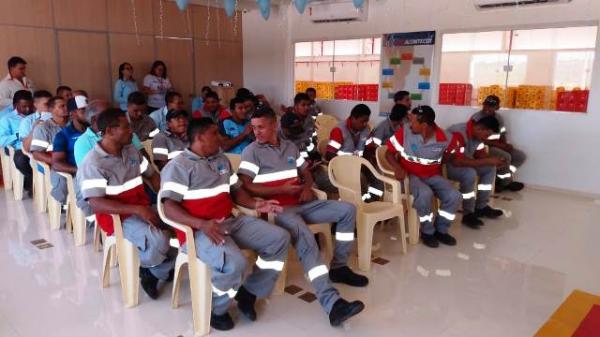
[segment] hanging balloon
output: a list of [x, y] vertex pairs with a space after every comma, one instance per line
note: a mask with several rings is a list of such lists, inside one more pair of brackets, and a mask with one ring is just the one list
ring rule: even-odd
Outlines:
[[308, 2], [308, 0], [294, 0], [295, 6], [299, 13], [302, 14], [303, 14], [306, 6]]
[[364, 4], [364, 0], [353, 0], [353, 3], [356, 8], [361, 8]]
[[188, 5], [189, 0], [176, 0], [176, 3], [180, 11], [185, 11]]
[[270, 0], [257, 0], [257, 2], [259, 6], [261, 14], [265, 20], [268, 20], [270, 16], [271, 6]]
[[228, 17], [233, 17], [233, 16], [235, 12], [235, 0], [224, 0], [224, 6], [226, 13]]

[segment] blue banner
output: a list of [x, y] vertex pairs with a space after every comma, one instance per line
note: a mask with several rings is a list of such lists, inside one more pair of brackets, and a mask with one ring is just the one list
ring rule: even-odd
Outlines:
[[404, 46], [427, 45], [435, 45], [435, 31], [426, 31], [424, 32], [398, 33], [386, 34], [384, 36], [383, 47], [399, 47]]

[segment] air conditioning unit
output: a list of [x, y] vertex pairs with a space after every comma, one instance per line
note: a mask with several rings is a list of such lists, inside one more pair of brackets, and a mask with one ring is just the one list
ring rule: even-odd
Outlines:
[[474, 0], [475, 7], [480, 10], [504, 8], [517, 7], [538, 5], [551, 4], [563, 4], [571, 2], [573, 0]]
[[364, 4], [361, 8], [357, 9], [354, 5], [352, 0], [314, 0], [309, 3], [308, 12], [312, 22], [316, 23], [337, 22], [367, 21], [368, 16], [368, 0], [365, 0]]

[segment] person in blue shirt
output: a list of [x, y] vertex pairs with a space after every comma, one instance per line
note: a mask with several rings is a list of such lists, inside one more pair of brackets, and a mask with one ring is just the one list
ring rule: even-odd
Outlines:
[[48, 102], [52, 97], [51, 93], [45, 90], [34, 91], [33, 98], [33, 104], [35, 111], [22, 119], [18, 128], [19, 137], [23, 144], [22, 147], [26, 152], [30, 152], [30, 146], [32, 138], [32, 132], [35, 126], [51, 118], [53, 114], [49, 113]]
[[154, 111], [149, 115], [154, 121], [159, 130], [163, 132], [167, 130], [167, 125], [166, 116], [169, 110], [174, 110], [179, 111], [184, 109], [184, 105], [183, 96], [177, 92], [172, 91], [167, 93], [165, 97], [165, 101], [166, 105], [161, 108]]
[[22, 152], [22, 143], [19, 136], [18, 131], [21, 120], [26, 116], [30, 114], [33, 109], [33, 98], [31, 92], [26, 90], [18, 90], [13, 97], [13, 106], [14, 110], [0, 119], [0, 147], [4, 147], [7, 155], [8, 153], [6, 147], [10, 146], [15, 149], [14, 160], [15, 166], [24, 176], [24, 188], [31, 196], [32, 188], [32, 171], [29, 162], [29, 157]]
[[70, 115], [70, 121], [55, 137], [53, 141], [52, 164], [52, 169], [58, 172], [68, 173], [74, 175], [77, 169], [74, 152], [75, 144], [77, 140], [85, 131], [89, 126], [86, 116], [85, 108], [87, 107], [87, 100], [82, 96], [76, 96], [67, 102], [67, 109]]
[[130, 93], [138, 91], [138, 87], [133, 76], [133, 67], [128, 63], [122, 63], [119, 67], [119, 77], [115, 84], [113, 96], [115, 102], [119, 103], [119, 108], [123, 111], [127, 111], [127, 100]]
[[228, 153], [241, 154], [244, 149], [253, 141], [253, 137], [252, 129], [247, 111], [244, 104], [244, 99], [240, 97], [235, 97], [230, 102], [230, 106], [231, 116], [225, 119], [219, 123], [219, 129], [222, 136], [221, 148]]
[[192, 103], [192, 110], [190, 111], [196, 111], [203, 107], [202, 106], [204, 102], [204, 100], [207, 94], [213, 90], [209, 87], [207, 86], [203, 86], [201, 90], [200, 96], [197, 96], [193, 98]]

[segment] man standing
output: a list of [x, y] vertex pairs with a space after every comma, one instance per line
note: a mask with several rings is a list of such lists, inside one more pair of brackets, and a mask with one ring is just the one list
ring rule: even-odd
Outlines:
[[34, 89], [32, 81], [26, 77], [26, 67], [27, 63], [22, 57], [14, 56], [7, 61], [8, 69], [8, 74], [0, 83], [0, 110], [1, 110], [12, 104], [14, 95], [17, 91], [24, 90], [33, 93]]

